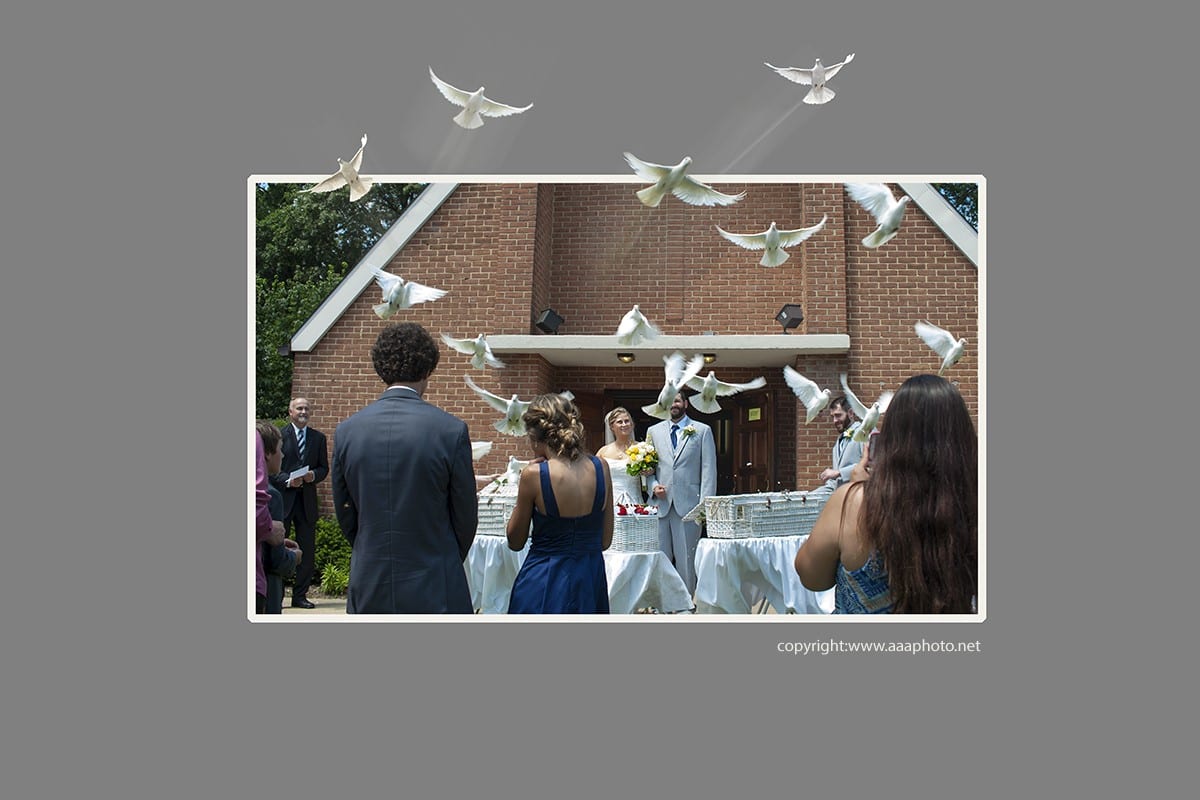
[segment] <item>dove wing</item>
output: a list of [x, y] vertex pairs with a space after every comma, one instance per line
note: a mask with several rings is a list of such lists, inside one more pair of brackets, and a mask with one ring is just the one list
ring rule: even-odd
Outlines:
[[502, 413], [507, 414], [509, 410], [509, 401], [481, 388], [472, 381], [468, 374], [464, 379], [468, 386], [490, 406], [494, 409]]
[[780, 246], [787, 247], [798, 244], [806, 240], [822, 229], [827, 219], [827, 215], [823, 215], [822, 221], [811, 227], [784, 231], [779, 231], [780, 239]]
[[488, 454], [492, 450], [493, 443], [489, 441], [471, 441], [472, 460], [477, 460]]
[[448, 101], [457, 106], [464, 107], [471, 94], [455, 87], [438, 78], [430, 66], [429, 73], [434, 84]]
[[877, 404], [879, 408], [880, 414], [886, 413], [888, 407], [895, 394], [893, 390], [887, 390], [881, 394]]
[[952, 334], [941, 328], [924, 321], [918, 321], [914, 326], [917, 333], [923, 341], [939, 355], [944, 358], [956, 342]]
[[790, 67], [777, 67], [766, 62], [764, 64], [782, 76], [795, 83], [806, 85], [813, 85], [812, 73], [812, 69], [805, 69]]
[[360, 171], [364, 152], [367, 141], [367, 137], [364, 133], [361, 140], [361, 146], [349, 163], [354, 172], [356, 173]]
[[896, 202], [890, 190], [885, 184], [879, 183], [868, 184], [854, 183], [847, 183], [846, 188], [851, 197], [872, 215], [879, 222], [883, 222], [882, 218]]
[[375, 267], [373, 271], [377, 283], [386, 296], [397, 283], [401, 281], [401, 277], [383, 271]]
[[867, 408], [857, 397], [849, 387], [847, 381], [847, 373], [840, 373], [840, 382], [846, 397], [851, 407], [857, 417], [861, 420], [865, 419], [868, 412]]
[[828, 81], [832, 79], [841, 68], [853, 60], [855, 54], [852, 53], [848, 55], [844, 61], [834, 65], [829, 66], [825, 68], [825, 80]]
[[627, 163], [637, 175], [645, 180], [656, 182], [661, 179], [670, 172], [671, 167], [643, 161], [637, 158], [628, 152], [624, 152], [624, 157]]
[[761, 250], [765, 248], [766, 244], [766, 236], [765, 232], [756, 234], [742, 234], [732, 233], [724, 230], [719, 226], [715, 226], [721, 236], [733, 243], [749, 250]]
[[820, 392], [818, 385], [798, 372], [792, 367], [785, 365], [783, 371], [785, 381], [789, 387], [808, 409], [818, 399]]
[[428, 286], [412, 281], [408, 281], [405, 286], [406, 299], [410, 305], [413, 304], [432, 301], [439, 299], [447, 294], [449, 290], [443, 290]]
[[696, 354], [686, 364], [682, 373], [677, 381], [674, 381], [674, 386], [679, 387], [686, 385], [697, 375], [704, 365], [703, 354]]
[[301, 191], [315, 193], [323, 193], [333, 191], [348, 185], [346, 180], [340, 171], [327, 177], [313, 186]]
[[532, 108], [532, 104], [522, 107], [516, 107], [500, 103], [489, 99], [485, 96], [482, 104], [478, 112], [489, 117], [500, 117], [512, 115], [524, 112]]
[[722, 206], [734, 204], [745, 196], [744, 192], [734, 195], [725, 194], [689, 176], [685, 175], [679, 183], [673, 187], [672, 192], [678, 198], [692, 204], [706, 206], [718, 205]]
[[716, 380], [716, 392], [718, 396], [723, 397], [730, 396], [745, 391], [761, 388], [766, 385], [766, 381], [764, 377], [759, 377], [745, 383], [728, 383]]
[[452, 349], [460, 353], [471, 355], [475, 354], [474, 340], [470, 339], [456, 339], [442, 332], [440, 335], [443, 341]]

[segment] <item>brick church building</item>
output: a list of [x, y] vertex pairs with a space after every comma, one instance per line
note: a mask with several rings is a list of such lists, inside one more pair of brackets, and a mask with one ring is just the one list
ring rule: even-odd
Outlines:
[[[501, 472], [510, 457], [529, 458], [526, 440], [498, 433], [492, 426], [499, 416], [466, 386], [464, 376], [503, 398], [570, 389], [583, 412], [592, 450], [604, 444], [603, 414], [619, 404], [633, 412], [639, 440], [654, 421], [639, 410], [654, 401], [663, 384], [663, 354], [705, 354], [720, 380], [741, 383], [763, 375], [766, 388], [719, 400], [721, 412], [690, 415], [713, 426], [718, 446], [718, 493], [816, 488], [820, 471], [828, 466], [835, 433], [826, 413], [806, 425], [803, 407], [782, 380], [785, 363], [839, 396], [839, 373], [846, 371], [850, 388], [866, 405], [916, 372], [936, 372], [941, 361], [916, 335], [913, 324], [923, 318], [968, 340], [966, 355], [945, 375], [959, 387], [979, 429], [981, 393], [980, 247], [976, 231], [926, 182], [892, 182], [893, 193], [912, 196], [899, 234], [877, 250], [860, 243], [876, 224], [838, 182], [719, 182], [714, 188], [747, 196], [730, 207], [695, 207], [668, 196], [656, 209], [644, 206], [633, 193], [644, 185], [635, 178], [569, 178], [551, 176], [520, 182], [431, 183], [294, 336], [289, 345], [294, 362], [293, 394], [310, 399], [313, 425], [332, 437], [338, 423], [377, 398], [384, 388], [371, 365], [369, 351], [379, 330], [391, 322], [416, 321], [431, 332], [443, 352], [425, 399], [467, 421], [473, 441], [493, 441], [491, 453], [476, 463], [476, 474]], [[812, 226], [826, 216], [826, 225], [777, 268], [759, 267], [761, 252], [742, 249], [721, 237], [714, 226], [736, 233], [760, 233], [774, 220], [782, 230]], [[371, 275], [374, 266], [449, 292], [442, 299], [401, 310], [386, 323], [371, 310], [382, 296]], [[484, 333], [507, 368], [479, 371], [440, 341], [439, 333], [466, 339]], [[630, 348], [617, 345], [614, 334], [621, 317], [636, 303], [663, 335]], [[320, 485], [322, 514], [332, 514], [328, 480]]]

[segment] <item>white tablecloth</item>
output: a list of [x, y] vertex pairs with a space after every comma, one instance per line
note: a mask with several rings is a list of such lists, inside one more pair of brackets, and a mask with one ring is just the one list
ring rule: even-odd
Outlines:
[[[692, 604], [685, 585], [665, 555], [660, 552], [622, 552], [610, 551], [604, 553], [611, 614], [630, 614], [639, 608], [653, 607], [665, 613], [689, 610]], [[529, 542], [521, 552], [510, 551], [505, 537], [485, 535], [476, 537], [465, 564], [473, 607], [486, 614], [506, 614], [512, 585], [529, 549]]]
[[794, 569], [794, 557], [808, 535], [733, 539], [703, 538], [699, 540], [695, 557], [697, 578], [696, 601], [697, 613], [749, 614], [760, 598], [765, 597], [777, 613], [832, 613], [834, 606], [834, 590], [814, 592], [804, 587]]

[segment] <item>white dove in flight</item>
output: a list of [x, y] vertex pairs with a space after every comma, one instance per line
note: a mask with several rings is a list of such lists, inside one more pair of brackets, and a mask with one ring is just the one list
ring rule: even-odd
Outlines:
[[[491, 407], [506, 415], [492, 425], [499, 432], [514, 436], [523, 436], [526, 432], [526, 427], [522, 418], [531, 402], [520, 400], [517, 394], [513, 394], [510, 399], [506, 399], [490, 392], [476, 385], [469, 376], [463, 376], [467, 385]], [[574, 395], [569, 390], [558, 393], [569, 400], [574, 400]]]
[[881, 417], [886, 411], [894, 394], [891, 390], [884, 391], [876, 402], [869, 408], [864, 405], [848, 386], [847, 379], [847, 374], [843, 372], [840, 376], [840, 381], [847, 400], [855, 414], [861, 420], [861, 424], [852, 437], [853, 441], [861, 443], [866, 442], [870, 434], [876, 427]]
[[851, 197], [874, 217], [879, 227], [861, 241], [866, 248], [876, 248], [889, 241], [898, 233], [905, 210], [911, 199], [906, 194], [897, 200], [887, 185], [882, 183], [847, 183], [846, 188]]
[[950, 332], [932, 324], [926, 321], [917, 321], [914, 326], [919, 337], [943, 359], [937, 374], [940, 376], [963, 356], [967, 339], [963, 338], [956, 339]]
[[472, 461], [477, 461], [491, 451], [493, 444], [491, 441], [470, 441]]
[[718, 380], [714, 372], [710, 371], [706, 377], [702, 378], [697, 376], [688, 381], [687, 386], [699, 393], [689, 398], [689, 404], [701, 412], [711, 414], [717, 413], [722, 409], [716, 401], [716, 397], [726, 397], [745, 391], [762, 388], [767, 384], [765, 378], [760, 376], [746, 383], [728, 383]]
[[755, 234], [737, 234], [726, 231], [719, 226], [715, 226], [719, 233], [727, 240], [749, 250], [765, 250], [759, 265], [766, 267], [778, 267], [788, 259], [789, 255], [784, 248], [800, 244], [822, 229], [827, 219], [825, 214], [821, 221], [812, 227], [789, 230], [779, 230], [773, 220], [766, 231]]
[[522, 417], [528, 407], [530, 402], [520, 400], [517, 394], [513, 394], [510, 399], [506, 399], [492, 393], [476, 385], [469, 376], [464, 376], [467, 385], [490, 406], [505, 416], [493, 424], [494, 429], [502, 433], [514, 436], [522, 436], [527, 432]]
[[831, 398], [830, 389], [820, 389], [817, 383], [804, 376], [789, 365], [784, 365], [783, 370], [785, 382], [806, 408], [806, 423], [810, 423], [829, 405]]
[[521, 113], [532, 108], [532, 104], [520, 108], [496, 102], [484, 96], [485, 86], [473, 92], [468, 92], [455, 87], [438, 78], [430, 66], [429, 73], [434, 84], [448, 101], [464, 109], [452, 119], [464, 129], [476, 129], [484, 124], [483, 117], [501, 117]]
[[808, 104], [825, 104], [834, 98], [836, 93], [826, 86], [826, 82], [832, 79], [842, 67], [851, 62], [856, 54], [850, 53], [844, 61], [827, 67], [823, 65], [818, 57], [813, 67], [809, 69], [790, 67], [777, 67], [766, 62], [764, 64], [782, 76], [798, 84], [809, 85], [813, 87], [802, 100]]
[[373, 178], [360, 175], [363, 154], [368, 137], [364, 134], [361, 140], [361, 146], [350, 162], [345, 162], [338, 158], [339, 170], [308, 189], [301, 190], [302, 192], [321, 193], [333, 191], [346, 186], [350, 187], [350, 202], [356, 201], [368, 193], [373, 184]]
[[382, 319], [388, 319], [401, 309], [410, 307], [415, 304], [437, 300], [447, 294], [449, 290], [443, 290], [431, 287], [412, 281], [405, 281], [399, 276], [374, 268], [373, 272], [377, 283], [383, 292], [383, 302], [373, 306], [374, 312]]
[[663, 356], [664, 364], [665, 383], [655, 403], [641, 408], [649, 416], [665, 420], [670, 418], [669, 409], [675, 397], [691, 380], [697, 376], [704, 363], [703, 354], [697, 354], [686, 362], [682, 353], [676, 352], [668, 356]]
[[455, 339], [444, 333], [440, 333], [442, 340], [452, 349], [460, 353], [471, 355], [471, 363], [474, 368], [482, 370], [487, 366], [491, 366], [495, 368], [503, 368], [507, 365], [494, 355], [490, 345], [487, 341], [486, 335], [482, 333], [473, 339]]
[[656, 338], [661, 333], [640, 311], [639, 305], [635, 304], [630, 311], [626, 313], [619, 324], [616, 334], [618, 343], [625, 346], [635, 345], [646, 339]]
[[692, 163], [691, 157], [686, 157], [676, 166], [666, 166], [643, 161], [625, 151], [625, 160], [638, 176], [647, 181], [651, 181], [653, 185], [637, 191], [636, 195], [646, 206], [657, 207], [663, 198], [669, 193], [689, 204], [699, 206], [730, 205], [740, 200], [745, 196], [745, 192], [734, 195], [725, 194], [688, 176], [686, 172]]

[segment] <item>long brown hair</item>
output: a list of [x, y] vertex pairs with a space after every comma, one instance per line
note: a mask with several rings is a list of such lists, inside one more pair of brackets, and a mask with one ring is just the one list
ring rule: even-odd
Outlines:
[[897, 390], [889, 405], [877, 441], [870, 479], [864, 483], [860, 522], [866, 544], [882, 558], [894, 604], [892, 613], [972, 613], [971, 603], [977, 592], [977, 436], [961, 394], [948, 382], [939, 376], [924, 374], [911, 377]]

